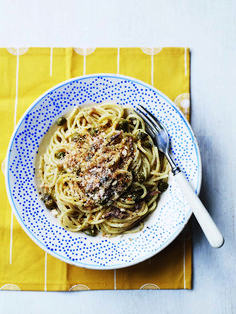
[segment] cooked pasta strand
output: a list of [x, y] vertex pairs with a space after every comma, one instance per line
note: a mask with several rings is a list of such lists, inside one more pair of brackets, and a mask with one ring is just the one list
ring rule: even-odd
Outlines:
[[145, 123], [137, 113], [131, 108], [119, 105], [106, 103], [99, 105], [75, 108], [67, 118], [65, 123], [57, 128], [51, 139], [46, 152], [40, 159], [39, 174], [44, 195], [45, 204], [48, 208], [57, 210], [60, 223], [65, 229], [75, 232], [88, 230], [95, 230], [107, 235], [118, 235], [123, 233], [140, 231], [143, 226], [142, 219], [155, 210], [161, 191], [158, 191], [158, 185], [160, 181], [167, 181], [169, 170], [168, 163], [155, 146], [152, 139], [145, 129]]

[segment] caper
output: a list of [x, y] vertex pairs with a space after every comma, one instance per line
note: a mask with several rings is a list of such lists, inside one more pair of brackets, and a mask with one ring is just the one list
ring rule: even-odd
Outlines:
[[133, 191], [132, 196], [131, 197], [133, 201], [138, 202], [140, 199], [140, 195], [138, 191]]
[[63, 174], [62, 175], [67, 173], [68, 172], [64, 169], [62, 169], [59, 173], [59, 174]]
[[96, 128], [91, 128], [89, 131], [89, 133], [92, 135], [90, 136], [94, 136], [98, 133], [98, 129]]
[[99, 190], [99, 188], [98, 187], [94, 188], [91, 192], [93, 194], [97, 193]]
[[100, 199], [98, 203], [100, 204], [98, 205], [104, 205], [108, 203], [108, 199], [106, 196], [104, 199]]
[[130, 121], [132, 125], [136, 125], [137, 123], [137, 118], [135, 117], [130, 117], [129, 120]]
[[133, 189], [128, 189], [127, 191], [122, 194], [122, 199], [124, 200], [128, 199], [132, 199], [133, 201], [138, 202], [140, 200], [142, 193], [143, 195], [143, 190], [141, 189], [137, 189], [131, 190]]
[[44, 201], [45, 205], [48, 209], [52, 209], [56, 207], [56, 203], [55, 202], [52, 198], [51, 194], [44, 194], [43, 198], [41, 199]]
[[64, 117], [60, 117], [59, 119], [58, 117], [57, 124], [59, 126], [61, 126], [65, 124], [66, 122], [66, 118]]
[[95, 236], [96, 235], [96, 231], [93, 229], [88, 229], [84, 231], [85, 234], [89, 236]]
[[143, 143], [144, 146], [148, 148], [151, 148], [153, 145], [151, 141], [147, 140], [146, 139]]
[[74, 134], [71, 138], [72, 141], [77, 142], [81, 140], [81, 138], [80, 134], [76, 133], [77, 134]]
[[145, 175], [142, 173], [138, 173], [136, 178], [138, 179], [135, 181], [141, 182], [145, 181]]
[[132, 172], [134, 180], [134, 181], [139, 182], [143, 182], [145, 179], [145, 175], [143, 173], [135, 171]]
[[131, 191], [127, 191], [122, 194], [122, 199], [125, 200], [125, 199], [130, 197], [131, 199], [132, 196], [130, 192]]
[[139, 131], [136, 137], [138, 141], [140, 138], [142, 140], [146, 138], [148, 136], [147, 133], [143, 132], [144, 131]]
[[121, 119], [118, 124], [118, 128], [124, 131], [124, 132], [128, 132], [128, 126], [129, 124], [127, 120], [125, 119]]
[[43, 200], [43, 202], [49, 201], [47, 200], [51, 199], [51, 195], [47, 193], [46, 194], [45, 193], [41, 199]]
[[159, 182], [158, 185], [158, 190], [161, 192], [163, 192], [167, 190], [168, 186], [169, 186], [167, 182], [161, 181], [163, 182]]
[[56, 207], [56, 204], [53, 199], [51, 199], [45, 202], [45, 206], [49, 209], [52, 209]]
[[56, 158], [59, 159], [63, 159], [65, 156], [65, 152], [59, 152], [56, 154]]

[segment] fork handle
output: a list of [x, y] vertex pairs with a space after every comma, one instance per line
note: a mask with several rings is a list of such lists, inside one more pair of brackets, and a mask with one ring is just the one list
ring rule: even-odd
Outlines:
[[195, 193], [190, 185], [190, 184], [182, 172], [178, 172], [174, 177], [176, 180], [193, 212], [205, 235], [209, 242], [212, 247], [217, 248], [222, 246], [224, 242], [224, 239], [222, 235], [217, 227], [206, 209], [198, 197]]

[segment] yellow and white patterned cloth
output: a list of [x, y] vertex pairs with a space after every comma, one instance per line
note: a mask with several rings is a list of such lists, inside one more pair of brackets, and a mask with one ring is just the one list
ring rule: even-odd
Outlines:
[[191, 236], [189, 230], [185, 229], [177, 239], [160, 253], [148, 260], [132, 267], [116, 270], [89, 270], [67, 264], [47, 254], [32, 241], [24, 232], [13, 215], [7, 196], [5, 186], [5, 159], [10, 138], [19, 119], [34, 100], [51, 87], [65, 80], [86, 74], [99, 73], [117, 73], [133, 77], [152, 85], [161, 91], [174, 101], [189, 119], [190, 102], [189, 87], [190, 70], [189, 65], [189, 48], [183, 48], [60, 48], [0, 48], [0, 123], [1, 127], [0, 148], [0, 161], [2, 170], [0, 174], [0, 290], [27, 290], [60, 291], [108, 289], [191, 289], [192, 261]]

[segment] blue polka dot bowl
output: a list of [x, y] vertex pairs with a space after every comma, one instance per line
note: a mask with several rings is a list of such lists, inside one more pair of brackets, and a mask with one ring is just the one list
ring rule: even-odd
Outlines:
[[42, 95], [31, 105], [17, 125], [9, 146], [7, 158], [6, 186], [10, 202], [17, 220], [30, 238], [46, 252], [63, 261], [81, 267], [96, 269], [115, 269], [130, 266], [148, 259], [162, 250], [176, 238], [183, 229], [190, 217], [192, 212], [184, 198], [172, 175], [169, 176], [169, 188], [161, 197], [156, 210], [150, 216], [145, 219], [143, 230], [133, 234], [127, 234], [111, 238], [100, 235], [91, 238], [83, 233], [74, 233], [64, 230], [60, 225], [58, 220], [51, 215], [42, 202], [38, 193], [37, 166], [40, 152], [58, 117], [65, 114], [76, 106], [94, 103], [113, 102], [118, 104], [135, 106], [141, 104], [157, 117], [166, 127], [171, 139], [171, 148], [174, 159], [188, 179], [196, 193], [200, 191], [201, 177], [201, 161], [198, 146], [190, 125], [176, 105], [157, 89], [133, 78], [111, 74], [95, 74], [76, 78], [66, 81], [54, 87]]

